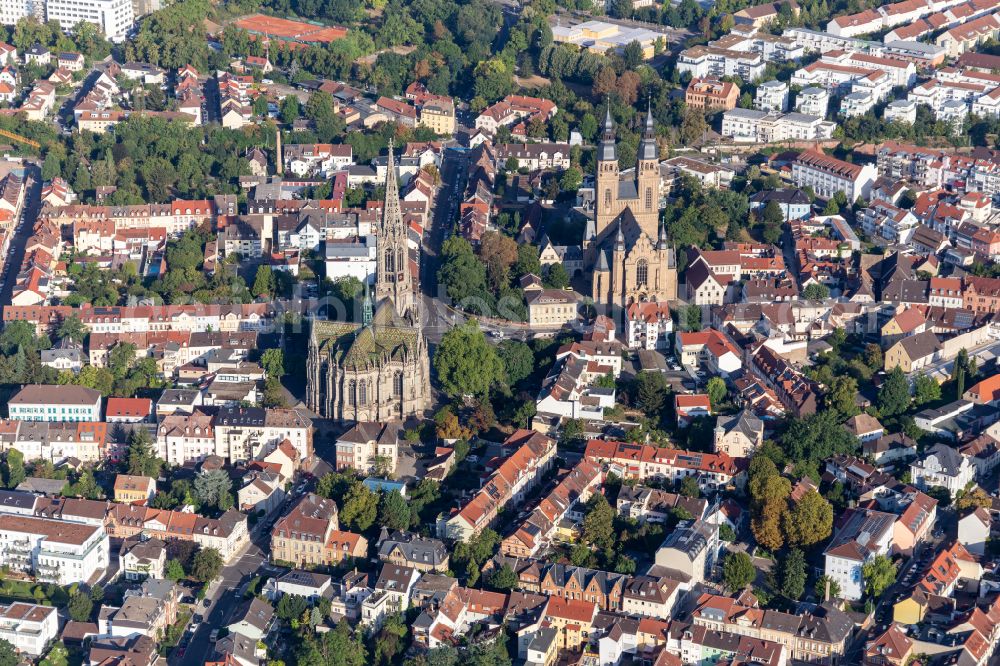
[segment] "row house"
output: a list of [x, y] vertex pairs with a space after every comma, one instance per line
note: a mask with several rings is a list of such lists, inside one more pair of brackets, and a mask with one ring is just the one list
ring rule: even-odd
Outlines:
[[818, 409], [820, 402], [820, 385], [809, 379], [784, 358], [765, 345], [761, 345], [756, 351], [747, 350], [748, 360], [747, 364], [753, 374], [775, 392], [785, 409], [798, 417], [814, 414]]
[[339, 530], [337, 505], [332, 501], [309, 493], [302, 497], [289, 513], [281, 518], [272, 528], [271, 557], [274, 562], [289, 562], [293, 567], [335, 566], [343, 561], [364, 556], [367, 552], [368, 544], [366, 539], [359, 535]]
[[820, 604], [804, 614], [793, 614], [761, 608], [752, 596], [738, 599], [705, 593], [699, 597], [691, 616], [693, 626], [769, 641], [780, 645], [787, 649], [790, 657], [801, 662], [821, 664], [836, 664], [845, 653], [854, 628], [853, 620], [834, 604], [828, 602]]
[[501, 543], [500, 552], [504, 555], [519, 557], [532, 557], [559, 531], [575, 532], [574, 528], [563, 525], [564, 520], [574, 525], [582, 518], [582, 506], [600, 486], [603, 477], [600, 465], [588, 460], [582, 460], [569, 471], [552, 490], [549, 494], [545, 496], [522, 523], [507, 537]]
[[298, 177], [315, 176], [328, 179], [334, 172], [344, 169], [353, 164], [353, 150], [351, 144], [286, 144], [282, 150], [285, 169]]
[[687, 590], [687, 585], [666, 577], [636, 576], [555, 563], [544, 560], [513, 557], [499, 554], [484, 565], [485, 573], [508, 565], [518, 577], [517, 586], [520, 590], [566, 601], [593, 604], [602, 612], [616, 612], [645, 617], [668, 619]]
[[509, 143], [495, 145], [495, 156], [498, 169], [510, 159], [514, 159], [519, 169], [526, 169], [530, 171], [547, 170], [564, 170], [570, 167], [570, 144], [556, 143]]
[[204, 548], [214, 548], [218, 550], [224, 562], [230, 562], [250, 540], [247, 525], [247, 516], [232, 508], [216, 519], [178, 511], [154, 509], [146, 506], [118, 504], [113, 503], [109, 506], [106, 529], [110, 537], [123, 539], [140, 535], [165, 541], [178, 540], [191, 541]]
[[15, 321], [27, 321], [35, 325], [42, 335], [65, 318], [73, 315], [77, 315], [90, 333], [110, 333], [115, 334], [144, 332], [183, 331], [203, 333], [210, 332], [234, 333], [241, 332], [270, 332], [275, 312], [275, 304], [261, 303], [224, 305], [210, 304], [159, 306], [122, 306], [94, 307], [86, 305], [80, 307], [54, 306], [5, 306], [3, 313], [4, 322]]
[[40, 422], [12, 420], [0, 422], [0, 450], [5, 451], [15, 449], [22, 453], [26, 460], [46, 460], [57, 464], [72, 457], [84, 462], [95, 463], [105, 458], [111, 444], [107, 424], [99, 421], [62, 421]]
[[602, 440], [589, 440], [583, 457], [607, 466], [607, 470], [624, 479], [645, 480], [653, 479], [673, 483], [687, 477], [695, 477], [700, 487], [707, 490], [714, 490], [742, 483], [744, 468], [743, 462], [724, 453], [716, 454], [661, 448], [652, 445]]
[[308, 420], [294, 410], [229, 407], [223, 407], [208, 413], [196, 408], [190, 413], [174, 413], [163, 416], [157, 428], [156, 443], [159, 457], [172, 464], [183, 465], [189, 462], [199, 462], [209, 455], [216, 455], [234, 463], [252, 460], [266, 460], [277, 450], [291, 461], [293, 468], [312, 453], [311, 429]]
[[438, 534], [444, 538], [464, 541], [473, 537], [483, 529], [493, 524], [501, 507], [508, 509], [516, 507], [551, 467], [556, 451], [555, 441], [536, 432], [521, 429], [516, 431], [505, 440], [504, 445], [508, 449], [516, 447], [513, 453], [502, 461], [483, 486], [461, 509], [438, 521]]
[[475, 128], [493, 136], [499, 127], [509, 127], [521, 122], [526, 123], [535, 118], [546, 121], [552, 118], [558, 110], [555, 103], [547, 99], [515, 95], [510, 95], [483, 110], [476, 119]]

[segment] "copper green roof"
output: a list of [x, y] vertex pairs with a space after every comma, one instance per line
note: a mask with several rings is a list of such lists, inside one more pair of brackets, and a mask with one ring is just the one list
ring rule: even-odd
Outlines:
[[326, 321], [317, 321], [313, 323], [315, 336], [321, 353], [326, 354], [337, 360], [347, 369], [359, 369], [386, 357], [392, 360], [402, 360], [405, 355], [416, 355], [420, 342], [420, 334], [418, 328], [396, 318], [393, 305], [390, 301], [385, 301], [379, 305], [371, 325], [364, 327], [354, 323]]

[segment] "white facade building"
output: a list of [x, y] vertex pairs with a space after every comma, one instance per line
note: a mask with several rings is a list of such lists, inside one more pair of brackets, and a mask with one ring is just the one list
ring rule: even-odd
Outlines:
[[887, 105], [884, 112], [884, 119], [888, 122], [899, 122], [913, 125], [916, 119], [916, 103], [910, 100], [895, 100]]
[[849, 516], [824, 552], [825, 564], [824, 573], [839, 585], [843, 598], [847, 600], [856, 600], [862, 598], [864, 591], [864, 582], [862, 572], [863, 565], [878, 556], [888, 556], [892, 545], [893, 527], [896, 520], [896, 515], [876, 511], [857, 509], [848, 509]]
[[754, 102], [754, 108], [760, 111], [783, 113], [788, 110], [789, 100], [789, 88], [787, 83], [780, 81], [774, 80], [762, 83], [757, 90]]
[[35, 575], [38, 579], [63, 585], [94, 580], [95, 575], [109, 566], [109, 537], [101, 526], [11, 514], [3, 514], [0, 518], [0, 565]]
[[803, 89], [799, 92], [796, 98], [796, 111], [803, 114], [817, 116], [822, 118], [826, 116], [828, 109], [830, 96], [828, 91], [819, 87], [812, 86]]
[[97, 25], [110, 41], [123, 42], [135, 21], [132, 0], [45, 0], [46, 17], [48, 21], [58, 21], [63, 30], [70, 30], [82, 20]]
[[364, 284], [373, 284], [377, 268], [376, 241], [375, 236], [367, 236], [362, 238], [351, 239], [346, 241], [333, 241], [327, 240], [325, 244], [325, 259], [326, 277], [335, 282], [340, 278], [351, 277], [356, 278]]
[[57, 608], [19, 602], [15, 602], [6, 606], [0, 606], [0, 638], [9, 642], [20, 652], [33, 656], [40, 656], [44, 653], [46, 646], [57, 638], [59, 627]]
[[849, 202], [854, 202], [859, 196], [865, 200], [869, 199], [872, 183], [879, 177], [875, 165], [857, 165], [833, 158], [813, 150], [807, 150], [799, 155], [797, 159], [792, 165], [792, 179], [797, 187], [811, 187], [818, 197], [830, 198], [837, 192], [842, 192]]

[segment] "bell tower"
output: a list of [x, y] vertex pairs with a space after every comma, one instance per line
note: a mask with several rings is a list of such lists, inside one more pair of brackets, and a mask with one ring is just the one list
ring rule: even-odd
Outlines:
[[377, 234], [377, 254], [375, 295], [377, 303], [389, 298], [393, 299], [397, 314], [402, 315], [408, 311], [412, 294], [412, 280], [409, 269], [409, 255], [407, 241], [407, 233], [402, 217], [396, 170], [394, 160], [394, 145], [390, 138], [385, 185], [385, 198]]
[[656, 137], [655, 126], [651, 112], [651, 107], [648, 107], [645, 125], [638, 151], [637, 172], [637, 193], [639, 198], [636, 217], [643, 229], [650, 238], [657, 238], [657, 223], [659, 215], [659, 186], [660, 182], [659, 167], [659, 150]]
[[619, 166], [617, 154], [615, 129], [609, 106], [607, 110], [597, 154], [597, 170], [595, 180], [595, 228], [596, 236], [600, 239], [605, 229], [614, 219], [619, 211], [618, 199], [619, 183]]

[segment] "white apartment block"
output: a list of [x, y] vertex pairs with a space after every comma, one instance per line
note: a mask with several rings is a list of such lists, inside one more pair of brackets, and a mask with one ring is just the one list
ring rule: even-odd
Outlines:
[[831, 138], [836, 127], [835, 123], [824, 120], [820, 117], [799, 113], [771, 114], [760, 111], [738, 108], [726, 112], [723, 117], [721, 134], [737, 141], [758, 142], [764, 143], [791, 140], [823, 140]]
[[62, 585], [96, 580], [96, 575], [109, 566], [109, 538], [102, 526], [4, 513], [0, 522], [0, 566], [7, 566], [14, 570], [32, 574], [41, 580]]
[[935, 116], [936, 120], [952, 124], [956, 130], [960, 129], [966, 117], [969, 113], [969, 108], [967, 104], [959, 100], [947, 100], [935, 109]]
[[883, 117], [886, 122], [897, 122], [909, 124], [913, 124], [916, 119], [916, 103], [911, 100], [895, 100], [886, 106]]
[[757, 90], [754, 102], [754, 109], [769, 113], [783, 113], [788, 111], [789, 101], [789, 88], [787, 83], [780, 81], [775, 80], [762, 83]]
[[747, 82], [757, 80], [763, 75], [766, 63], [763, 57], [759, 54], [726, 49], [710, 46], [695, 46], [680, 53], [676, 66], [679, 73], [690, 72], [693, 77], [707, 77], [736, 76]]
[[802, 152], [792, 166], [792, 180], [798, 188], [811, 187], [817, 196], [825, 199], [831, 197], [837, 192], [842, 192], [849, 202], [854, 202], [859, 196], [865, 200], [869, 199], [872, 183], [879, 177], [875, 165], [857, 165], [833, 158], [812, 150]]
[[852, 92], [844, 97], [841, 102], [839, 113], [845, 117], [851, 117], [863, 115], [875, 107], [876, 101], [869, 92]]
[[15, 25], [19, 20], [29, 17], [34, 17], [43, 23], [45, 19], [45, 4], [44, 0], [0, 0], [0, 21], [5, 25]]
[[830, 95], [826, 89], [814, 86], [810, 86], [803, 89], [797, 94], [795, 107], [796, 111], [802, 114], [816, 116], [821, 118], [825, 118], [828, 111]]
[[6, 606], [0, 605], [0, 639], [6, 640], [19, 652], [33, 656], [41, 656], [49, 644], [57, 639], [59, 628], [58, 613], [54, 607], [37, 605], [21, 602], [15, 602]]
[[870, 91], [877, 102], [890, 95], [893, 85], [892, 77], [884, 71], [833, 62], [818, 61], [798, 70], [792, 75], [791, 84], [806, 87], [812, 86], [836, 90], [843, 92], [850, 91], [855, 92]]
[[134, 24], [135, 18], [131, 0], [45, 0], [46, 16], [48, 21], [58, 21], [63, 30], [70, 30], [81, 21], [85, 21], [97, 25], [109, 40], [117, 42], [123, 41]]

